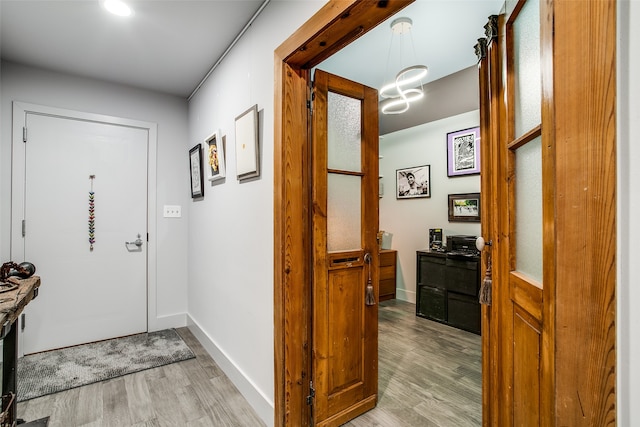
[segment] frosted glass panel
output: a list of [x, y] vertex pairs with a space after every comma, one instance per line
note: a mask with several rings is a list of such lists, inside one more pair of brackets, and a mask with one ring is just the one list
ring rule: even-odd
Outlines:
[[361, 177], [357, 176], [333, 174], [328, 174], [327, 233], [327, 251], [338, 251], [357, 250], [361, 249]]
[[537, 281], [542, 283], [543, 262], [542, 251], [542, 171], [541, 138], [539, 137], [517, 149], [515, 153], [515, 172], [516, 182], [515, 186], [516, 212], [516, 270]]
[[359, 172], [361, 171], [361, 101], [353, 98], [331, 92], [328, 92], [328, 168], [332, 169]]
[[515, 87], [514, 91], [515, 101], [515, 137], [518, 138], [541, 123], [541, 81], [540, 58], [540, 9], [539, 0], [528, 0], [518, 15], [513, 26], [514, 44], [514, 65]]

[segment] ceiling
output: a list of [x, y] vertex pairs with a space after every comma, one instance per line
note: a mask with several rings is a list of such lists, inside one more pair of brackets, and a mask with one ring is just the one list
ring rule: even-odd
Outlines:
[[130, 17], [124, 18], [110, 14], [101, 7], [99, 0], [0, 0], [1, 12], [0, 46], [2, 59], [37, 67], [119, 83], [180, 96], [188, 97], [260, 7], [264, 0], [127, 0], [135, 13]]
[[[383, 85], [392, 81], [398, 71], [411, 65], [421, 64], [428, 66], [428, 75], [421, 83], [426, 84], [476, 64], [478, 60], [473, 50], [478, 38], [484, 37], [484, 27], [490, 15], [499, 13], [504, 0], [418, 0], [375, 28], [322, 63], [317, 67], [325, 70], [378, 89]], [[392, 34], [391, 24], [397, 17], [409, 17], [413, 22], [411, 30], [401, 36]]]
[[[105, 13], [98, 0], [0, 0], [0, 56], [5, 60], [71, 74], [90, 77], [184, 97], [189, 97], [209, 71], [264, 4], [264, 0], [128, 0], [134, 11], [133, 17], [123, 18]], [[321, 68], [374, 87], [380, 86], [390, 70], [395, 74], [403, 64], [418, 62], [429, 66], [429, 74], [424, 83], [446, 76], [476, 63], [473, 47], [477, 38], [482, 37], [487, 17], [498, 12], [504, 0], [418, 0], [398, 14], [413, 19], [412, 38], [415, 47], [400, 60], [394, 58], [397, 48], [389, 55], [392, 32], [387, 21], [321, 64]], [[270, 0], [271, 2], [308, 0]]]

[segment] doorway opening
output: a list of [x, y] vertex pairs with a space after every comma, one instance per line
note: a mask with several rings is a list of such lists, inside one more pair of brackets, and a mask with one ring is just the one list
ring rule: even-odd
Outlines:
[[310, 256], [311, 250], [309, 212], [311, 179], [309, 175], [311, 154], [308, 132], [309, 122], [305, 105], [308, 98], [312, 69], [333, 54], [380, 23], [397, 13], [412, 2], [384, 2], [385, 8], [378, 4], [353, 1], [346, 4], [342, 2], [325, 7], [281, 46], [276, 51], [275, 70], [276, 74], [275, 113], [275, 228], [274, 303], [275, 325], [275, 425], [310, 425], [311, 409], [306, 404], [306, 398], [310, 394], [311, 356], [309, 351], [310, 343], [312, 303], [307, 284], [311, 275]]
[[409, 1], [365, 2], [329, 2], [275, 51], [274, 198], [274, 299], [275, 425], [305, 426], [311, 423], [311, 407], [306, 403], [310, 392], [311, 357], [310, 353], [311, 297], [308, 284], [311, 277], [310, 204], [310, 160], [311, 152], [307, 104], [312, 68], [410, 3]]

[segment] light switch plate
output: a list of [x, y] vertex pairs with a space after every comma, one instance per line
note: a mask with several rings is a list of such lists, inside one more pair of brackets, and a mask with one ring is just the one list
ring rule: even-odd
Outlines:
[[181, 206], [177, 205], [164, 205], [163, 216], [166, 218], [177, 218], [181, 217]]

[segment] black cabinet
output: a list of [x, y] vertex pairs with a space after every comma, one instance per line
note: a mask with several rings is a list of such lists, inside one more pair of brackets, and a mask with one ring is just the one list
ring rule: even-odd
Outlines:
[[480, 280], [480, 258], [475, 256], [448, 255], [441, 252], [417, 251], [417, 294], [416, 315], [422, 317], [434, 320], [462, 329], [479, 334], [481, 329], [481, 311], [478, 299]]

